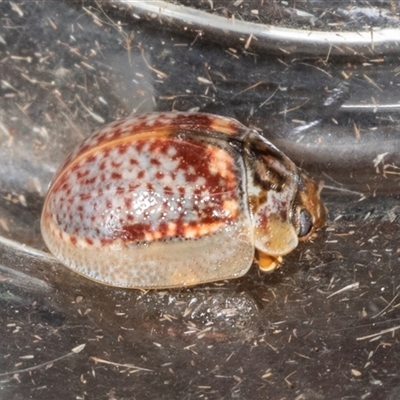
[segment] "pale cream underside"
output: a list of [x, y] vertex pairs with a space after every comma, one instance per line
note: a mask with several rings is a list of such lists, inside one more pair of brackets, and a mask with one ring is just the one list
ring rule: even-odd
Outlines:
[[165, 288], [189, 286], [214, 281], [239, 277], [245, 274], [252, 264], [254, 255], [253, 232], [245, 218], [236, 224], [228, 226], [214, 234], [194, 240], [159, 242], [154, 242], [146, 246], [126, 245], [118, 240], [111, 245], [100, 247], [91, 246], [87, 247], [74, 246], [67, 240], [61, 240], [54, 232], [58, 230], [50, 221], [42, 221], [42, 233], [46, 243], [53, 254], [74, 271], [98, 282], [108, 285], [129, 288]]

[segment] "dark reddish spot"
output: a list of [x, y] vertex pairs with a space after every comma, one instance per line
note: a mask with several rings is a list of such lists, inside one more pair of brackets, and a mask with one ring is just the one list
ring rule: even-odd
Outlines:
[[88, 170], [86, 170], [82, 172], [80, 171], [77, 172], [77, 176], [78, 180], [79, 180], [84, 177], [88, 175], [89, 175], [90, 171]]
[[196, 181], [198, 177], [194, 174], [187, 174], [186, 173], [185, 178], [188, 183], [192, 183]]
[[69, 184], [66, 180], [68, 179], [65, 177], [63, 177], [62, 181], [59, 182], [59, 184], [63, 183], [62, 184], [60, 188], [60, 190], [65, 190], [63, 191], [67, 190], [68, 186], [69, 188]]
[[168, 224], [164, 222], [160, 222], [159, 227], [158, 225], [158, 229], [162, 236], [163, 237], [167, 236], [168, 228]]
[[198, 223], [195, 221], [191, 221], [188, 223], [188, 227], [192, 228], [196, 228], [198, 227]]
[[117, 194], [115, 195], [121, 195], [125, 192], [125, 188], [123, 187], [118, 186], [116, 189], [115, 193]]
[[117, 236], [124, 240], [129, 241], [140, 241], [145, 239], [145, 237], [146, 233], [151, 231], [151, 227], [147, 224], [142, 223], [138, 223], [136, 224], [123, 226], [121, 230]]
[[86, 237], [85, 240], [88, 245], [93, 245], [94, 242], [93, 241], [91, 238]]
[[111, 132], [111, 134], [109, 138], [110, 141], [116, 139], [120, 137], [122, 133], [122, 130], [115, 126], [114, 126], [110, 132]]
[[146, 186], [149, 192], [150, 191], [154, 191], [154, 187], [149, 181], [146, 185]]
[[99, 168], [100, 170], [104, 170], [106, 167], [106, 163], [104, 160], [100, 163]]
[[129, 146], [128, 144], [122, 144], [118, 146], [118, 153], [121, 155], [125, 154], [128, 150]]
[[137, 142], [135, 148], [136, 146], [136, 151], [139, 152], [141, 152], [142, 151], [145, 144], [145, 141], [142, 140]]
[[163, 154], [163, 155], [167, 154], [170, 145], [170, 141], [165, 139], [155, 139], [151, 141], [149, 149], [149, 153], [154, 154]]
[[91, 223], [92, 222], [95, 222], [96, 217], [94, 216], [96, 215], [92, 215], [90, 218]]
[[75, 236], [71, 235], [70, 238], [70, 242], [74, 245], [76, 245], [77, 241], [77, 238]]
[[[132, 199], [130, 198], [124, 198], [124, 202], [127, 209], [131, 209], [132, 205]], [[128, 214], [128, 218], [129, 220], [129, 216]]]
[[131, 130], [131, 134], [134, 135], [140, 133], [148, 128], [147, 117], [146, 118], [141, 120], [136, 123], [131, 125], [130, 130]]
[[173, 194], [173, 191], [171, 187], [167, 186], [165, 186], [163, 191], [165, 195], [168, 195]]
[[141, 170], [142, 171], [139, 171], [137, 175], [137, 179], [141, 180], [142, 179], [143, 179], [145, 175], [145, 171]]
[[195, 221], [192, 221], [187, 224], [187, 225], [183, 227], [182, 231], [180, 232], [180, 236], [186, 236], [187, 232], [188, 227], [189, 228], [193, 231], [194, 229], [195, 233], [195, 236], [198, 236], [199, 223]]
[[106, 178], [105, 174], [103, 172], [100, 176], [100, 178], [101, 182], [105, 182]]
[[176, 236], [178, 236], [183, 237], [185, 233], [185, 230], [182, 215], [180, 215], [178, 219], [176, 221]]
[[122, 164], [122, 162], [117, 162], [112, 160], [111, 163], [111, 167], [114, 168], [120, 168]]
[[97, 145], [98, 144], [102, 143], [107, 135], [107, 134], [103, 132], [104, 133], [98, 134], [96, 138], [91, 138], [96, 141]]
[[121, 174], [116, 172], [112, 172], [111, 175], [111, 179], [118, 180], [122, 179], [122, 175]]
[[87, 151], [90, 147], [90, 145], [89, 144], [85, 144], [79, 149], [79, 153], [77, 154], [82, 154]]
[[140, 185], [141, 184], [129, 183], [129, 187], [128, 191], [131, 192], [135, 191], [135, 189], [137, 189]]
[[130, 159], [129, 161], [131, 165], [138, 165], [138, 162], [135, 160], [131, 158]]
[[67, 182], [67, 178], [65, 177], [63, 177], [62, 180], [58, 181], [56, 185], [51, 189], [54, 191], [66, 191], [71, 188], [70, 187], [69, 183]]
[[79, 163], [78, 163], [74, 165], [73, 165], [71, 169], [71, 173], [73, 173], [77, 171], [80, 167]]
[[159, 153], [163, 152], [161, 150], [163, 146], [162, 146], [165, 142], [165, 140], [154, 139], [150, 142], [149, 153], [153, 154], [154, 153]]
[[113, 239], [107, 238], [101, 238], [100, 240], [101, 246], [105, 246], [111, 244], [113, 241]]
[[98, 190], [98, 197], [102, 197], [103, 195], [103, 190], [104, 189], [100, 188]]
[[158, 179], [162, 179], [165, 175], [162, 171], [158, 171], [155, 173], [155, 177]]
[[110, 209], [111, 208], [113, 207], [112, 201], [110, 200], [106, 200], [106, 207]]
[[91, 185], [95, 183], [96, 181], [96, 177], [91, 177], [93, 178], [87, 179], [84, 181], [84, 184], [89, 185]]
[[129, 214], [127, 216], [127, 220], [129, 221], [133, 221], [134, 219], [133, 215]]
[[196, 198], [201, 200], [203, 191], [204, 190], [200, 187], [196, 187], [193, 191], [193, 193]]
[[83, 210], [83, 206], [82, 205], [78, 205], [77, 210], [77, 211], [82, 212]]
[[150, 161], [151, 164], [157, 166], [161, 165], [161, 162], [158, 160], [154, 158], [151, 158]]
[[104, 158], [108, 158], [111, 150], [109, 149], [111, 148], [105, 148], [102, 153], [102, 157]]
[[91, 194], [89, 193], [83, 193], [79, 194], [79, 197], [81, 201], [85, 201], [91, 198]]
[[96, 160], [96, 156], [95, 155], [91, 155], [86, 158], [86, 163], [92, 163]]

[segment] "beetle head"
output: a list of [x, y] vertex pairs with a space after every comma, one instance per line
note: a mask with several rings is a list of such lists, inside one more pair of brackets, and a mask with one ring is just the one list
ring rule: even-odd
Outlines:
[[324, 225], [326, 217], [326, 209], [321, 200], [319, 195], [320, 193], [320, 187], [305, 174], [302, 171], [299, 175], [299, 181], [297, 194], [293, 206], [292, 222], [298, 235], [299, 240], [304, 241], [308, 239], [314, 235], [317, 229], [321, 228]]

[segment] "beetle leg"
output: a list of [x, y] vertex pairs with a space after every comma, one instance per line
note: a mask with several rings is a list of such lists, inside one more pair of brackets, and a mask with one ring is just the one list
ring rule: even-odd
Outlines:
[[264, 273], [269, 273], [280, 267], [282, 262], [282, 257], [279, 256], [277, 257], [270, 256], [259, 251], [258, 252], [257, 263], [261, 271], [266, 272]]

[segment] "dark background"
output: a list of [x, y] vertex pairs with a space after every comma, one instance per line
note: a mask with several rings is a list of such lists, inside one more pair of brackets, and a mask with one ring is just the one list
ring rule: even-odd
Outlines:
[[[399, 12], [396, 1], [183, 1], [183, 8], [167, 2], [126, 2], [52, 1], [0, 2], [0, 399], [400, 399], [399, 296], [400, 155], [399, 118], [400, 52], [396, 37], [400, 37]], [[40, 235], [39, 220], [47, 185], [59, 164], [77, 143], [99, 126], [123, 116], [156, 110], [187, 110], [191, 109], [231, 116], [259, 130], [319, 182], [325, 182], [322, 196], [329, 211], [326, 229], [311, 243], [302, 244], [285, 259], [284, 266], [274, 274], [264, 275], [255, 267], [241, 279], [178, 290], [146, 291], [112, 289], [81, 278], [55, 261], [47, 252]]]

